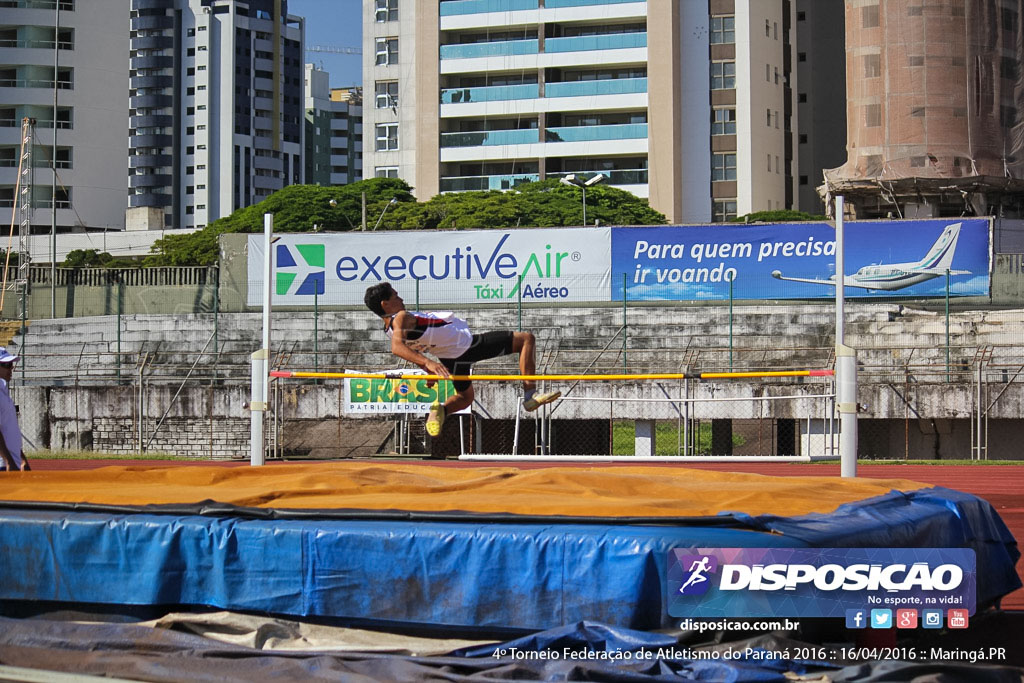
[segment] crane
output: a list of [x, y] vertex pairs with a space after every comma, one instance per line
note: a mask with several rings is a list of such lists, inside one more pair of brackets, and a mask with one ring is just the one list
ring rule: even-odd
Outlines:
[[307, 45], [305, 49], [306, 53], [313, 52], [317, 52], [341, 54], [361, 55], [362, 51], [361, 47], [351, 47], [331, 45]]

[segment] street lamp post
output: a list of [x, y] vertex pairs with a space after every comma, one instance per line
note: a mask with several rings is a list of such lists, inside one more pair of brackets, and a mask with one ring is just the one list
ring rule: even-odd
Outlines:
[[398, 201], [396, 197], [392, 197], [391, 199], [385, 207], [377, 221], [374, 226], [372, 230], [375, 231], [380, 224], [384, 216], [388, 209]]
[[604, 174], [599, 173], [586, 180], [584, 180], [575, 174], [568, 174], [560, 179], [560, 183], [572, 186], [579, 187], [582, 192], [582, 203], [583, 219], [582, 223], [585, 227], [587, 224], [586, 209], [587, 205], [586, 198], [586, 189], [602, 182], [607, 178]]

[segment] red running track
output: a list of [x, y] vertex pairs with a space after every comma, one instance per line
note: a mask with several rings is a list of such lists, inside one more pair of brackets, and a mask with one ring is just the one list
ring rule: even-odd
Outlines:
[[[878, 465], [859, 463], [857, 472], [860, 477], [887, 479], [906, 479], [967, 492], [987, 500], [998, 512], [1016, 539], [1024, 539], [1024, 465], [980, 465], [974, 466], [908, 465]], [[840, 476], [839, 464], [768, 463], [687, 463], [682, 466], [721, 471], [733, 471], [778, 476]], [[165, 461], [143, 460], [32, 460], [32, 466], [36, 471], [90, 469], [107, 466], [128, 466], [169, 467], [187, 465], [230, 467], [235, 466], [248, 466], [248, 461]], [[595, 464], [581, 463], [494, 463], [403, 459], [402, 462], [435, 466], [469, 467], [511, 466], [525, 469], [552, 466], [591, 467]], [[1002, 600], [1003, 609], [1024, 610], [1024, 589], [1019, 589]], [[1018, 562], [1017, 572], [1024, 582], [1024, 564]], [[626, 466], [630, 463], [604, 463], [604, 467]], [[653, 464], [657, 466], [681, 466], [677, 463]]]

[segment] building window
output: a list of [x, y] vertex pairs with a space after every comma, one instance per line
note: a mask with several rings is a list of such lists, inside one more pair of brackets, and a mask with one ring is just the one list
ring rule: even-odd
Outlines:
[[874, 28], [880, 26], [880, 20], [879, 5], [877, 4], [861, 7], [862, 19], [862, 28]]
[[724, 201], [715, 201], [713, 204], [713, 211], [712, 222], [726, 222], [736, 217], [737, 213], [737, 202], [734, 200], [726, 200]]
[[809, 177], [806, 175], [800, 175], [799, 178], [799, 185], [800, 185], [804, 186], [809, 184]]
[[376, 124], [376, 151], [389, 151], [398, 149], [398, 123]]
[[770, 173], [772, 169], [772, 156], [769, 152], [769, 154], [767, 154], [767, 171]]
[[377, 38], [375, 41], [375, 65], [393, 65], [398, 63], [398, 38], [389, 37], [387, 38]]
[[712, 154], [712, 181], [732, 180], [736, 179], [736, 153], [730, 153], [728, 154]]
[[377, 109], [388, 109], [386, 108], [396, 109], [398, 105], [398, 81], [375, 81], [375, 105]]
[[711, 69], [711, 88], [714, 90], [735, 88], [735, 61], [724, 61], [722, 62], [712, 62], [710, 67]]
[[398, 178], [398, 167], [394, 166], [375, 167], [375, 178]]
[[877, 127], [881, 125], [881, 104], [870, 104], [864, 106], [864, 122], [865, 127]]
[[381, 23], [398, 20], [398, 0], [375, 0], [375, 21]]
[[712, 110], [712, 135], [734, 135], [736, 132], [736, 110], [733, 108], [720, 108]]
[[766, 125], [771, 128], [772, 122], [772, 112], [770, 108], [766, 109]]
[[863, 56], [864, 78], [876, 78], [881, 76], [881, 63], [880, 54], [869, 54]]
[[735, 16], [712, 16], [710, 19], [710, 44], [726, 44], [735, 42]]

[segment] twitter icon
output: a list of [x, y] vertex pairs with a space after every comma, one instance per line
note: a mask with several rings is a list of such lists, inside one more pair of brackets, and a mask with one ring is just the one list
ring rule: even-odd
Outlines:
[[892, 628], [892, 611], [889, 609], [872, 609], [870, 614], [871, 618], [871, 628], [884, 629]]

